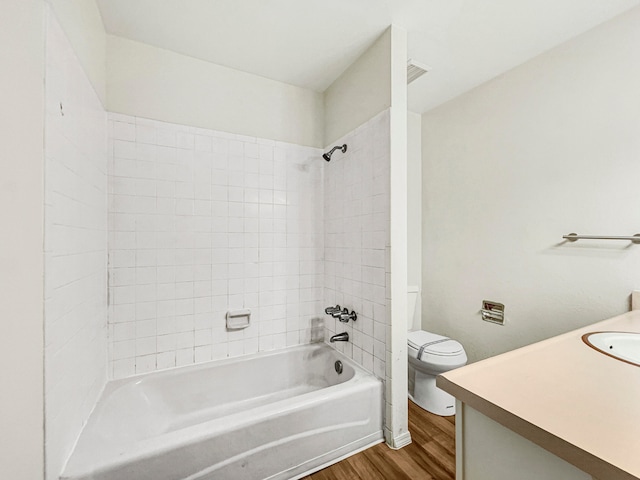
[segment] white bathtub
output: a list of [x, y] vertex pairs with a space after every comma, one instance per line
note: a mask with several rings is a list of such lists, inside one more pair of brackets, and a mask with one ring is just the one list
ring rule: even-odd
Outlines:
[[[109, 383], [83, 431], [61, 478], [67, 480], [198, 480], [286, 479], [299, 478], [360, 450], [382, 441], [382, 385], [379, 380], [325, 344], [313, 344], [138, 376]], [[338, 375], [334, 367], [336, 359], [344, 364], [343, 374]]]

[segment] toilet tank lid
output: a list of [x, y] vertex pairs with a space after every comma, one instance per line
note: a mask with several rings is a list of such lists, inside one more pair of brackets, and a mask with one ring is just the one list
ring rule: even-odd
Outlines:
[[435, 355], [457, 355], [463, 351], [462, 345], [458, 342], [447, 337], [421, 330], [408, 332], [408, 342], [409, 346], [427, 353]]

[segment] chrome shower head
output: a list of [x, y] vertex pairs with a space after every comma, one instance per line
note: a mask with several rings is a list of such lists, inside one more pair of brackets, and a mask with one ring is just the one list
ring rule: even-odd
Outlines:
[[344, 154], [347, 150], [347, 146], [348, 145], [344, 144], [341, 146], [336, 146], [332, 148], [329, 152], [325, 153], [322, 155], [324, 159], [328, 162], [331, 160], [331, 157], [335, 150], [340, 149]]

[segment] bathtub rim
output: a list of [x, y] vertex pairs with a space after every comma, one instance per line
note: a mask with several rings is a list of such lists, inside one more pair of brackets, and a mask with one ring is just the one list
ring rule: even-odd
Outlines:
[[325, 342], [314, 342], [312, 343], [289, 346], [283, 348], [246, 354], [230, 357], [197, 363], [166, 368], [149, 372], [139, 373], [122, 378], [108, 380], [96, 404], [101, 400], [104, 395], [112, 393], [116, 388], [124, 384], [132, 382], [137, 379], [148, 378], [152, 378], [164, 376], [171, 376], [187, 370], [197, 371], [215, 365], [226, 365], [257, 358], [265, 358], [283, 353], [284, 352], [308, 349], [312, 347], [317, 348], [324, 348], [337, 354], [342, 361], [353, 367], [356, 373], [360, 373], [366, 375], [371, 375], [378, 378], [373, 372], [366, 369], [344, 354]]

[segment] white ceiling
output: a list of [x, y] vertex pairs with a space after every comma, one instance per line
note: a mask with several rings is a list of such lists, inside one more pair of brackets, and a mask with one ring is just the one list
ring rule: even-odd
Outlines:
[[229, 67], [322, 92], [392, 23], [408, 29], [409, 56], [431, 67], [431, 71], [409, 86], [409, 106], [412, 111], [424, 112], [581, 33], [639, 4], [640, 0], [161, 0], [97, 0], [107, 32]]

